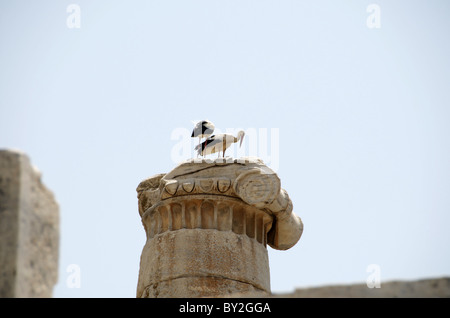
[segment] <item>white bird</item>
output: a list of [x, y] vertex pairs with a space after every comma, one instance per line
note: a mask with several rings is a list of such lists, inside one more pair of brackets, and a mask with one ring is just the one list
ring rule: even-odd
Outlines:
[[223, 153], [223, 157], [225, 157], [225, 152], [228, 147], [233, 143], [240, 141], [240, 148], [242, 145], [243, 139], [245, 132], [240, 130], [237, 134], [237, 138], [229, 134], [222, 134], [214, 135], [208, 138], [202, 143], [196, 146], [195, 149], [199, 155], [210, 154], [218, 152], [218, 157], [220, 157], [220, 151], [224, 152]]
[[211, 136], [215, 128], [214, 124], [211, 122], [207, 120], [203, 120], [196, 123], [191, 136], [192, 138], [197, 137], [199, 138], [199, 144], [200, 146], [201, 138], [205, 138]]

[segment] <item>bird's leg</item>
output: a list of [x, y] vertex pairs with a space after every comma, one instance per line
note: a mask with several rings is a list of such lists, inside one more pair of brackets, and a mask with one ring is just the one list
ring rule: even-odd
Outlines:
[[223, 147], [222, 154], [223, 152], [223, 157], [224, 159], [226, 148], [227, 150], [227, 142], [225, 137], [223, 140]]

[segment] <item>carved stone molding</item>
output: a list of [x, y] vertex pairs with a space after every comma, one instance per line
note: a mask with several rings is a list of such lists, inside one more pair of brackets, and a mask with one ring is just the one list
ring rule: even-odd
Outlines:
[[[261, 237], [261, 244], [267, 244], [276, 249], [287, 249], [294, 245], [301, 236], [303, 229], [301, 219], [292, 212], [292, 202], [284, 189], [282, 189], [279, 177], [259, 159], [245, 158], [247, 159], [236, 159], [231, 162], [213, 161], [204, 161], [198, 162], [194, 159], [184, 162], [167, 174], [159, 174], [147, 179], [140, 183], [137, 189], [139, 201], [139, 214], [143, 217], [144, 227], [152, 233], [156, 233], [162, 229], [167, 230], [165, 226], [175, 217], [175, 226], [170, 229], [177, 228], [177, 224], [182, 224], [182, 228], [187, 228], [187, 215], [179, 216], [177, 211], [183, 211], [181, 207], [189, 205], [188, 201], [201, 198], [202, 200], [211, 199], [212, 207], [224, 200], [234, 198], [239, 200], [243, 205], [237, 204], [236, 200], [231, 206], [233, 211], [239, 206], [236, 211], [252, 211], [247, 218], [252, 219], [254, 215], [258, 215], [257, 220], [264, 213], [264, 224], [274, 223], [267, 218], [274, 220], [280, 219], [269, 234], [269, 239]], [[201, 217], [203, 209], [200, 201], [195, 201], [197, 214]], [[155, 220], [148, 219], [149, 215], [155, 216]], [[203, 215], [204, 220], [209, 217]], [[154, 230], [156, 225], [159, 230]], [[144, 222], [144, 214], [147, 215]], [[220, 224], [216, 224], [218, 230]], [[217, 207], [211, 210], [216, 211]], [[170, 206], [166, 206], [170, 201]]]
[[231, 197], [212, 197], [208, 195], [192, 195], [184, 200], [175, 197], [162, 201], [148, 209], [143, 215], [142, 220], [145, 227], [148, 239], [152, 238], [156, 235], [169, 231], [173, 231], [181, 229], [213, 229], [221, 231], [231, 231], [237, 234], [244, 234], [253, 239], [266, 246], [267, 242], [267, 234], [272, 226], [273, 217], [265, 211], [256, 208], [242, 203], [242, 201]]

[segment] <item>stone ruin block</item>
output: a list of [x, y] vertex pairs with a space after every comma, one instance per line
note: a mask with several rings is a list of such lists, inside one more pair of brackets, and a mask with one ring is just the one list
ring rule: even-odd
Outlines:
[[18, 151], [0, 150], [0, 297], [51, 297], [53, 288], [58, 278], [59, 230], [59, 208], [53, 194], [42, 184], [40, 173], [36, 168], [32, 166], [28, 157]]

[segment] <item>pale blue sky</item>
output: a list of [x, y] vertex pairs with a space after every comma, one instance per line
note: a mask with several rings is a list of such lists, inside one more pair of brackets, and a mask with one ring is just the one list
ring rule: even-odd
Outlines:
[[[55, 194], [61, 209], [60, 280], [53, 293], [57, 297], [135, 297], [139, 260], [145, 237], [137, 209], [136, 187], [141, 180], [176, 167], [170, 155], [179, 141], [170, 138], [175, 129], [192, 129], [191, 120], [208, 118], [220, 129], [275, 129], [279, 131], [278, 173], [294, 204], [294, 210], [303, 220], [306, 229], [299, 243], [287, 252], [269, 250], [272, 291], [286, 292], [298, 287], [366, 281], [368, 264], [380, 264], [382, 281], [450, 276], [449, 234], [450, 216], [450, 37], [450, 1], [247, 1], [99, 1], [1, 1], [0, 6], [0, 148], [20, 148], [43, 173], [43, 181]], [[381, 29], [369, 29], [366, 25], [367, 7], [372, 2], [381, 7]], [[81, 7], [81, 29], [68, 29], [66, 7], [73, 2]], [[66, 268], [75, 263], [81, 268], [81, 288], [68, 288]], [[249, 155], [251, 139], [247, 138], [241, 154]]]

